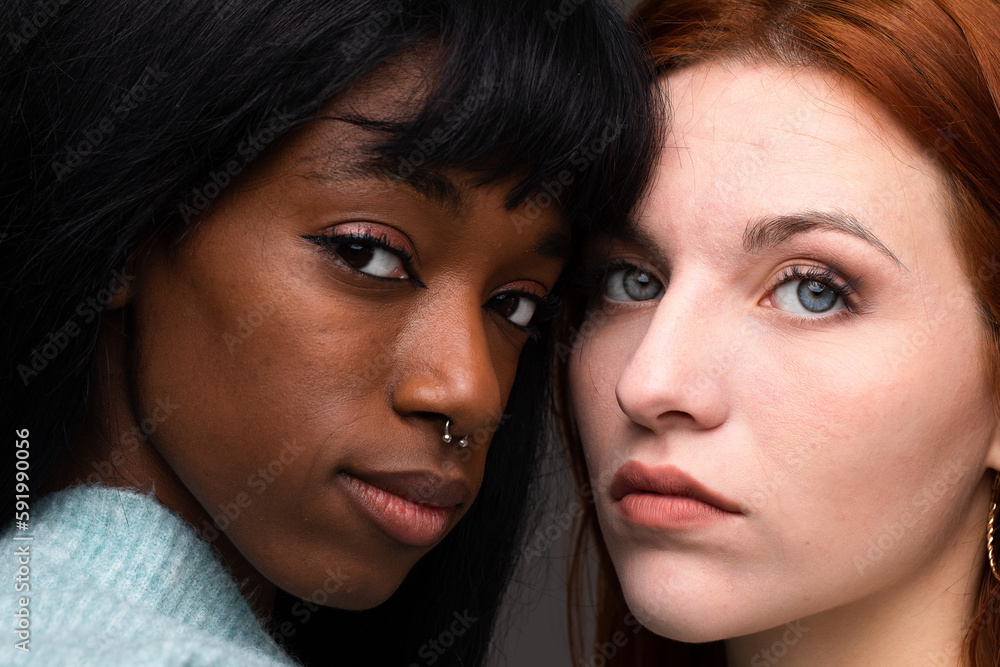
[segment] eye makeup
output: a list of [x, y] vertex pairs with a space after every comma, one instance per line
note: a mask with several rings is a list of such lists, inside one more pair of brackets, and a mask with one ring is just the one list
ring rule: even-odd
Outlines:
[[[763, 301], [770, 301], [772, 306], [793, 314], [800, 314], [810, 319], [819, 320], [863, 314], [866, 310], [858, 292], [861, 281], [860, 276], [846, 281], [841, 277], [842, 272], [829, 267], [792, 265], [782, 269], [767, 291]], [[798, 300], [810, 314], [796, 313], [778, 303], [787, 299], [777, 297], [780, 288], [796, 283], [801, 283], [798, 290]], [[828, 295], [824, 301], [830, 301], [829, 308], [840, 302], [843, 307], [824, 315], [829, 309], [809, 311], [809, 305], [824, 306], [825, 302], [817, 297], [824, 293]], [[806, 300], [813, 302], [807, 305]]]
[[405, 280], [418, 287], [426, 287], [413, 270], [414, 254], [401, 234], [392, 234], [386, 227], [370, 224], [346, 223], [332, 228], [329, 233], [317, 235], [306, 235], [302, 238], [326, 249], [337, 264], [347, 271], [377, 280], [388, 281]]
[[[339, 266], [350, 273], [385, 282], [407, 281], [426, 290], [426, 285], [417, 277], [413, 266], [415, 254], [408, 249], [409, 244], [379, 225], [348, 223], [332, 228], [331, 233], [301, 236], [305, 240], [325, 248]], [[531, 281], [516, 281], [500, 288], [483, 304], [483, 308], [495, 313], [512, 326], [536, 339], [540, 332], [538, 324], [553, 318], [558, 311], [559, 300], [550, 294], [538, 294], [525, 286], [538, 284]]]

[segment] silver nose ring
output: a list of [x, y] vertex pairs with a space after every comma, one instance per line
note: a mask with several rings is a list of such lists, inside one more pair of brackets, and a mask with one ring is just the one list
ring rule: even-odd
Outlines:
[[[443, 442], [450, 445], [454, 438], [450, 433], [451, 420], [447, 418], [444, 429]], [[468, 445], [468, 435], [465, 435], [459, 438], [457, 443], [460, 448], [466, 448]]]

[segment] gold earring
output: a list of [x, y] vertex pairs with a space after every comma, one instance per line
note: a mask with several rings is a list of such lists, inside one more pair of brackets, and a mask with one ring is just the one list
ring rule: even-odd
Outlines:
[[994, 523], [998, 502], [998, 490], [1000, 490], [1000, 473], [997, 473], [994, 478], [988, 524], [987, 541], [988, 553], [988, 557], [991, 570], [995, 578], [1000, 582], [1000, 574], [998, 574], [993, 551]]

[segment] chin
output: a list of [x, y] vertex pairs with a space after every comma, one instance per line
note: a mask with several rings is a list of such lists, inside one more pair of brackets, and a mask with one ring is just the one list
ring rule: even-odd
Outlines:
[[672, 558], [663, 559], [663, 554], [635, 555], [622, 559], [618, 570], [625, 599], [630, 611], [645, 628], [656, 634], [670, 639], [687, 643], [704, 643], [727, 639], [767, 629], [751, 597], [743, 601], [733, 577], [704, 563], [678, 562]]
[[340, 595], [327, 601], [323, 606], [352, 611], [361, 611], [374, 608], [388, 600], [399, 588], [399, 584], [392, 586], [378, 585]]
[[697, 621], [698, 617], [676, 612], [668, 613], [662, 608], [662, 603], [656, 606], [646, 605], [644, 600], [633, 600], [626, 594], [626, 600], [630, 609], [637, 620], [647, 629], [657, 635], [676, 641], [695, 644], [711, 642], [730, 638], [736, 635], [727, 632], [724, 628], [713, 624], [703, 624]]
[[319, 606], [355, 611], [359, 611], [374, 608], [389, 599], [398, 589], [412, 567], [411, 563], [389, 563], [384, 559], [372, 558], [370, 562], [346, 565], [342, 562], [335, 565], [303, 568], [290, 577], [288, 572], [281, 573], [284, 577], [268, 578], [277, 586], [291, 595]]
[[403, 579], [389, 578], [384, 577], [364, 577], [352, 578], [340, 588], [333, 587], [320, 581], [315, 588], [301, 587], [284, 590], [294, 596], [317, 605], [322, 606], [353, 611], [360, 611], [374, 608], [389, 599], [398, 589]]

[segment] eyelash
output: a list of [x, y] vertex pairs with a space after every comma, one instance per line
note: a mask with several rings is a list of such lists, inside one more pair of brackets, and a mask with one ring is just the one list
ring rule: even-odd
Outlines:
[[[301, 237], [327, 249], [337, 259], [333, 246], [354, 241], [361, 241], [395, 254], [401, 259], [407, 272], [410, 276], [409, 281], [419, 287], [426, 288], [412, 269], [413, 258], [412, 254], [389, 243], [387, 236], [361, 233], [351, 233], [336, 235], [309, 235]], [[490, 298], [504, 294], [515, 295], [535, 302], [536, 310], [532, 318], [532, 323], [526, 327], [519, 325], [504, 317], [500, 316], [502, 320], [520, 331], [526, 332], [534, 341], [540, 337], [539, 323], [551, 320], [557, 315], [560, 305], [559, 299], [552, 293], [541, 296], [520, 290], [499, 293]], [[349, 271], [372, 279], [390, 282], [399, 282], [398, 279], [375, 276], [361, 272], [341, 261], [340, 264]]]
[[541, 332], [539, 324], [553, 320], [558, 313], [561, 305], [559, 298], [551, 292], [541, 297], [537, 295], [522, 291], [508, 291], [500, 294], [511, 294], [534, 301], [536, 305], [536, 309], [532, 317], [531, 324], [525, 327], [517, 324], [506, 318], [499, 316], [506, 322], [517, 329], [528, 334], [531, 339], [536, 341], [540, 338]]
[[[777, 279], [766, 291], [771, 294], [782, 285], [801, 280], [814, 280], [828, 286], [844, 303], [844, 308], [836, 314], [821, 318], [804, 318], [812, 321], [863, 314], [867, 311], [858, 295], [861, 284], [861, 278], [857, 277], [845, 282], [834, 269], [813, 266], [804, 269], [800, 266], [792, 266], [783, 270]], [[598, 297], [603, 291], [604, 283], [610, 273], [615, 271], [639, 266], [638, 264], [619, 258], [608, 262], [585, 264], [574, 278], [572, 287], [591, 299]], [[666, 290], [668, 281], [660, 279]]]
[[843, 299], [844, 308], [833, 315], [825, 317], [809, 318], [802, 318], [812, 320], [821, 320], [862, 314], [866, 312], [858, 296], [858, 292], [861, 282], [861, 278], [857, 277], [845, 282], [835, 271], [829, 268], [812, 266], [805, 270], [799, 266], [791, 266], [783, 270], [771, 287], [766, 291], [770, 295], [781, 286], [788, 283], [804, 280], [810, 280], [819, 282], [830, 288], [838, 297]]
[[301, 237], [307, 240], [327, 249], [330, 253], [343, 267], [352, 272], [372, 279], [391, 282], [399, 280], [395, 278], [385, 278], [364, 273], [348, 265], [339, 259], [334, 251], [335, 246], [354, 241], [359, 241], [387, 251], [392, 253], [401, 259], [407, 272], [410, 276], [409, 281], [419, 287], [425, 287], [412, 269], [413, 256], [404, 249], [390, 244], [386, 234], [379, 235], [364, 233], [348, 233], [350, 234], [327, 235], [310, 235]]
[[[639, 264], [620, 258], [604, 262], [597, 262], [585, 263], [572, 277], [572, 288], [590, 298], [596, 298], [604, 288], [604, 284], [609, 274], [615, 271], [634, 267], [642, 268]], [[661, 280], [662, 284], [667, 285], [666, 281]]]

